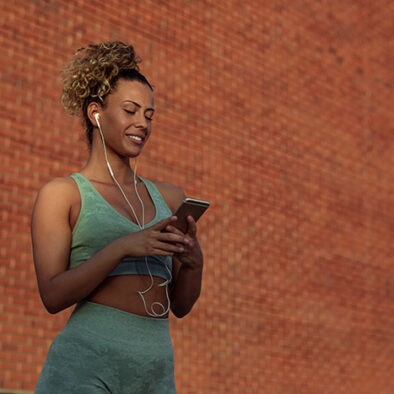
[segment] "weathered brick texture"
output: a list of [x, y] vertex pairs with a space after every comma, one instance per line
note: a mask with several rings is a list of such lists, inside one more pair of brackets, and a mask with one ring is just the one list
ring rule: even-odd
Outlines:
[[50, 179], [79, 171], [88, 156], [80, 121], [65, 114], [60, 104], [61, 86], [58, 73], [77, 48], [94, 42], [118, 39], [132, 43], [143, 59], [142, 70], [155, 87], [156, 116], [152, 137], [138, 164], [141, 176], [167, 181], [182, 187], [188, 195], [212, 201], [211, 208], [199, 224], [199, 237], [206, 256], [202, 296], [190, 315], [180, 320], [170, 318], [176, 359], [176, 380], [179, 393], [275, 393], [394, 394], [394, 217], [393, 72], [394, 2], [386, 0], [202, 1], [43, 1], [1, 0], [0, 105], [0, 389], [33, 391], [51, 341], [64, 325], [70, 310], [49, 316], [39, 300], [31, 252], [30, 215], [37, 190]]

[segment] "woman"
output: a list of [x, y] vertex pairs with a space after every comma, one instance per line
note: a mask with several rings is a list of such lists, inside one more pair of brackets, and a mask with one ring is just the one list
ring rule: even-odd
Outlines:
[[196, 235], [196, 225], [192, 217], [188, 216], [188, 229], [185, 235], [170, 224], [176, 219], [172, 214], [186, 196], [180, 188], [166, 182], [153, 182], [136, 175], [136, 168], [131, 168], [129, 159], [139, 156], [150, 136], [154, 111], [153, 88], [139, 70], [140, 59], [135, 55], [133, 47], [120, 42], [106, 42], [80, 49], [66, 67], [64, 73], [63, 104], [71, 114], [78, 113], [84, 117], [90, 153], [87, 163], [79, 172], [67, 177], [54, 179], [42, 187], [38, 194], [32, 217], [32, 236], [34, 260], [40, 295], [47, 310], [54, 314], [77, 303], [65, 327], [57, 336], [51, 346], [36, 388], [36, 393], [171, 393], [175, 393], [173, 355], [168, 322], [169, 309], [179, 318], [185, 316], [199, 297], [201, 286], [203, 258]]

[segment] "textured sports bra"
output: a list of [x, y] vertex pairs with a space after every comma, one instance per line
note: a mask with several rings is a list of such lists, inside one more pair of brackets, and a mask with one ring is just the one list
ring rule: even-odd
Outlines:
[[[71, 175], [78, 186], [81, 198], [81, 206], [79, 216], [72, 232], [72, 238], [69, 268], [73, 268], [81, 264], [107, 245], [119, 238], [123, 236], [140, 230], [139, 226], [119, 213], [107, 202], [86, 177], [79, 173], [75, 173]], [[154, 204], [156, 212], [154, 219], [144, 226], [149, 227], [161, 220], [171, 215], [172, 213], [156, 186], [149, 180], [139, 177], [143, 181]], [[137, 258], [131, 257], [126, 257], [121, 262], [108, 276], [135, 274], [136, 275], [150, 275], [144, 257]], [[167, 280], [171, 279], [168, 271], [172, 271], [172, 256], [148, 256], [147, 260], [151, 274]]]

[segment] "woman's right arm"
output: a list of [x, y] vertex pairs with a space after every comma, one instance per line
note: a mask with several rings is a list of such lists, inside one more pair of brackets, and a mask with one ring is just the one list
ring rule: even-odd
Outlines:
[[60, 178], [52, 181], [45, 185], [39, 192], [33, 209], [31, 227], [34, 262], [39, 290], [41, 298], [48, 312], [56, 313], [87, 297], [109, 274], [126, 256], [136, 257], [154, 255], [172, 255], [179, 252], [181, 247], [176, 243], [181, 244], [185, 241], [181, 236], [177, 236], [161, 231], [175, 218], [169, 217], [144, 230], [124, 236], [112, 242], [76, 268], [68, 269], [72, 234], [69, 219], [71, 204], [75, 195], [75, 190], [71, 179]]

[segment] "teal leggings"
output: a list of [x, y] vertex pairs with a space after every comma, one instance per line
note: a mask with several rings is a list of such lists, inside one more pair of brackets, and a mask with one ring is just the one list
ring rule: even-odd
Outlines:
[[122, 311], [118, 309], [90, 302], [83, 302], [77, 306], [63, 330], [58, 334], [51, 345], [35, 390], [36, 394], [72, 393], [77, 394], [110, 393], [114, 394], [149, 393], [176, 393], [174, 378], [174, 363], [173, 350], [169, 332], [169, 320], [145, 317]]

